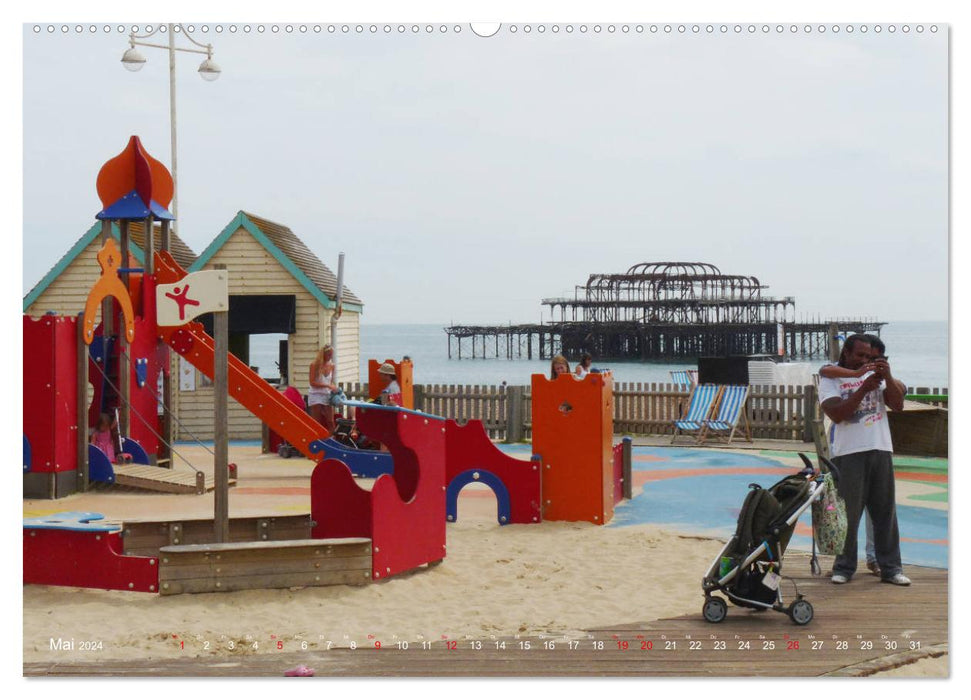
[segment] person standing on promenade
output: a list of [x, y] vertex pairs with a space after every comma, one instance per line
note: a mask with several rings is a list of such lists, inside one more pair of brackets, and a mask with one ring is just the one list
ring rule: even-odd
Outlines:
[[[834, 562], [832, 580], [834, 584], [844, 584], [850, 581], [857, 568], [857, 533], [864, 508], [868, 510], [873, 520], [875, 549], [882, 581], [897, 585], [910, 585], [910, 579], [903, 574], [900, 555], [899, 532], [896, 515], [894, 474], [892, 460], [892, 445], [886, 409], [901, 410], [904, 404], [901, 386], [892, 375], [889, 363], [884, 358], [873, 361], [874, 369], [860, 377], [820, 378], [819, 397], [822, 410], [835, 423], [832, 448], [833, 460], [839, 471], [839, 493], [846, 503], [848, 531], [843, 551]], [[871, 360], [872, 347], [867, 336], [850, 335], [844, 342], [838, 365], [849, 370], [858, 370]]]
[[[869, 360], [857, 369], [850, 369], [834, 363], [829, 363], [820, 368], [819, 373], [820, 378], [860, 378], [869, 372], [874, 371], [875, 367]], [[866, 558], [866, 567], [873, 575], [881, 576], [881, 571], [876, 559], [872, 519], [868, 510], [864, 507], [864, 513], [866, 540], [865, 550]], [[832, 455], [832, 445], [835, 428], [835, 424], [831, 424], [829, 431], [830, 450]], [[871, 345], [870, 359], [872, 359], [877, 350], [873, 346], [874, 336], [866, 336]], [[884, 354], [881, 349], [880, 354]]]

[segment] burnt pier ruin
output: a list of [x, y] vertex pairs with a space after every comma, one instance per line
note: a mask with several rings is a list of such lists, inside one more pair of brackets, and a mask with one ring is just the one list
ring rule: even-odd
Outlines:
[[755, 277], [723, 274], [716, 266], [707, 263], [659, 262], [636, 264], [623, 273], [591, 274], [585, 285], [576, 285], [573, 297], [542, 299], [551, 320], [547, 323], [487, 326], [477, 325], [453, 325], [446, 328], [449, 358], [547, 359], [560, 352], [574, 357], [586, 351], [603, 360], [656, 360], [710, 356], [766, 354], [781, 357], [817, 357], [829, 354], [831, 337], [836, 333], [878, 333], [885, 323], [866, 319], [795, 320], [795, 298], [774, 298], [762, 293], [768, 288]]

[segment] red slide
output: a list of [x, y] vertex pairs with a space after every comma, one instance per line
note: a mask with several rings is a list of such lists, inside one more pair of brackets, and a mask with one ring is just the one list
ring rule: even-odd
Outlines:
[[[316, 455], [310, 450], [312, 442], [328, 438], [330, 432], [231, 353], [229, 353], [228, 379], [230, 395], [284, 439], [310, 459], [318, 460], [321, 455]], [[209, 378], [214, 377], [214, 339], [206, 333], [200, 323], [190, 322], [181, 326], [158, 326], [159, 337]], [[175, 284], [187, 274], [166, 250], [155, 253], [156, 279], [159, 284]]]

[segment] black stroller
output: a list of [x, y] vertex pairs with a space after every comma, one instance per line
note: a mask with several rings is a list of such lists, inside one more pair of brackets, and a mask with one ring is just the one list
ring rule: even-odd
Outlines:
[[[800, 472], [786, 477], [768, 489], [752, 484], [741, 509], [735, 533], [712, 564], [702, 582], [705, 599], [702, 613], [705, 620], [712, 623], [722, 622], [727, 614], [727, 602], [722, 598], [711, 594], [717, 591], [723, 592], [731, 602], [738, 606], [764, 610], [770, 609], [786, 614], [798, 625], [807, 625], [813, 618], [813, 606], [796, 590], [796, 598], [788, 607], [784, 604], [780, 587], [782, 560], [798, 519], [826, 490], [822, 472], [817, 472], [805, 454], [799, 453], [807, 468]], [[836, 480], [838, 475], [831, 461], [821, 458]], [[819, 573], [814, 551], [813, 572]]]

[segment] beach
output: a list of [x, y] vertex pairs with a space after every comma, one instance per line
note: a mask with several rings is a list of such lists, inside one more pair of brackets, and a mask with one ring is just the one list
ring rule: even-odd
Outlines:
[[[722, 548], [724, 542], [651, 525], [603, 527], [587, 523], [558, 522], [500, 526], [496, 521], [496, 500], [489, 489], [473, 483], [461, 492], [457, 521], [447, 525], [447, 555], [441, 563], [361, 586], [332, 586], [167, 596], [142, 593], [31, 585], [23, 588], [23, 663], [76, 663], [115, 660], [137, 663], [180, 659], [232, 660], [255, 654], [398, 645], [434, 642], [546, 636], [561, 640], [589, 638], [587, 630], [698, 614], [702, 600], [699, 578]], [[260, 453], [258, 446], [233, 446], [229, 458], [239, 466], [239, 482], [230, 492], [230, 517], [254, 515], [296, 515], [309, 512], [309, 477], [314, 465], [308, 460]], [[213, 495], [155, 495], [118, 489], [77, 494], [57, 501], [24, 501], [24, 518], [71, 510], [101, 512], [109, 519], [165, 520], [212, 516]], [[946, 676], [947, 655], [894, 669], [894, 675]], [[205, 448], [179, 446], [179, 452], [198, 466], [206, 460]], [[63, 640], [88, 643], [64, 649]], [[777, 624], [789, 627], [789, 621], [779, 616]]]
[[[362, 586], [342, 586], [174, 596], [42, 586], [24, 587], [24, 662], [43, 661], [52, 657], [91, 661], [91, 651], [50, 651], [51, 639], [101, 640], [103, 658], [131, 659], [270, 652], [274, 639], [320, 645], [346, 646], [382, 642], [477, 638], [518, 634], [578, 636], [591, 627], [672, 616], [696, 611], [702, 598], [693, 575], [689, 586], [670, 585], [670, 573], [674, 566], [692, 572], [704, 571], [721, 548], [722, 542], [687, 537], [653, 526], [606, 528], [587, 523], [546, 522], [535, 525], [498, 525], [492, 491], [471, 485], [461, 493], [458, 521], [447, 525], [447, 555], [441, 564]], [[230, 517], [258, 514], [294, 515], [309, 511], [309, 480], [312, 462], [260, 454], [255, 446], [232, 448], [231, 457], [239, 465], [240, 481], [230, 492]], [[107, 518], [164, 519], [211, 515], [213, 497], [96, 492], [53, 501], [24, 501], [25, 517], [66, 510], [101, 511]], [[201, 462], [203, 449], [179, 447], [180, 452]]]

